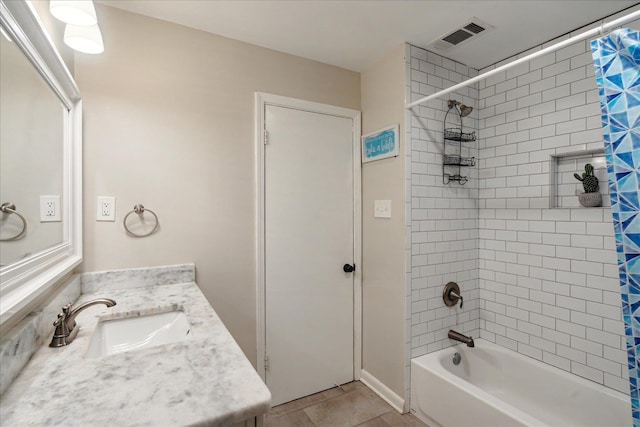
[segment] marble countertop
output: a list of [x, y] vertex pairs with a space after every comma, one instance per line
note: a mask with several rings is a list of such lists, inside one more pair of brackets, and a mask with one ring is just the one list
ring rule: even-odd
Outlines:
[[[0, 415], [3, 425], [20, 426], [38, 425], [95, 426], [174, 426], [195, 425], [224, 426], [252, 418], [269, 411], [270, 392], [194, 282], [164, 286], [102, 291], [81, 296], [78, 303], [100, 297], [113, 298], [118, 304], [110, 309], [99, 304], [86, 309], [77, 316], [76, 321], [81, 328], [74, 342], [63, 348], [49, 348], [47, 343], [39, 349], [25, 368], [0, 399]], [[191, 323], [190, 337], [180, 342], [96, 358], [85, 357], [93, 331], [100, 320], [141, 315], [174, 310], [183, 310]]]

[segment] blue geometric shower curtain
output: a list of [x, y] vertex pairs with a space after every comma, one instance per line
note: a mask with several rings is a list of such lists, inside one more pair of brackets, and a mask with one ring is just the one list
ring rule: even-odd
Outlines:
[[591, 42], [591, 46], [597, 84], [599, 89], [603, 131], [611, 199], [611, 207], [616, 243], [621, 290], [622, 308], [625, 327], [630, 383], [632, 414], [634, 427], [640, 427], [640, 410], [638, 388], [640, 362], [640, 185], [640, 32], [628, 28], [615, 31], [606, 36]]

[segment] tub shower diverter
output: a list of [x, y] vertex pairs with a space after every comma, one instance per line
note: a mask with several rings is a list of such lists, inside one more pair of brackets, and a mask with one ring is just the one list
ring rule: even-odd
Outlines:
[[92, 336], [86, 356], [92, 358], [147, 348], [176, 342], [188, 339], [190, 332], [190, 324], [184, 312], [180, 311], [171, 311], [161, 313], [132, 317], [127, 317], [100, 321]]

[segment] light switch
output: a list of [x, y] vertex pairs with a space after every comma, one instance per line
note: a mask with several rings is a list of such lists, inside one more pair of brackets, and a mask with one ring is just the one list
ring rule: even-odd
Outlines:
[[379, 218], [391, 218], [391, 200], [374, 200], [374, 217]]

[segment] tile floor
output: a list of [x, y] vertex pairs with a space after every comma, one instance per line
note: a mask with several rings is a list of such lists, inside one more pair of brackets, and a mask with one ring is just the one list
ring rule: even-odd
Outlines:
[[334, 388], [284, 404], [272, 408], [266, 417], [266, 427], [390, 427], [429, 427], [410, 414], [400, 414], [372, 391], [360, 382], [357, 381], [343, 385], [343, 390]]

